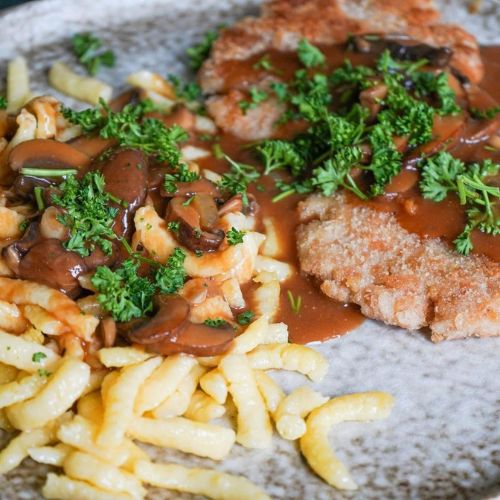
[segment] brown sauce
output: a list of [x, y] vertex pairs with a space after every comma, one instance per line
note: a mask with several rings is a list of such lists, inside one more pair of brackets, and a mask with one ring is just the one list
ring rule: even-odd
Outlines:
[[[324, 340], [344, 334], [361, 324], [363, 317], [356, 306], [335, 302], [321, 292], [318, 285], [298, 271], [282, 285], [281, 303], [278, 320], [288, 323], [291, 341], [301, 343]], [[368, 203], [374, 209], [393, 212], [404, 228], [425, 238], [441, 238], [451, 244], [463, 229], [466, 221], [465, 211], [455, 196], [450, 196], [442, 202], [438, 203], [423, 199], [418, 188], [418, 174], [413, 168], [408, 168], [395, 177], [391, 185], [395, 189], [389, 195], [365, 202], [353, 195], [348, 197], [356, 204]], [[296, 252], [297, 203], [305, 197], [298, 195], [291, 196], [277, 203], [272, 203], [272, 197], [276, 195], [273, 178], [269, 177], [260, 179], [261, 191], [252, 186], [251, 192], [255, 195], [264, 215], [273, 219], [279, 233], [281, 248], [279, 258], [299, 268]], [[474, 101], [474, 106], [487, 108], [500, 101], [500, 66], [499, 61], [500, 47], [484, 47], [482, 53], [485, 61], [486, 73], [481, 89]], [[264, 54], [259, 54], [245, 61], [231, 61], [225, 68], [225, 88], [236, 88], [244, 91], [252, 84], [264, 78], [269, 78], [269, 73], [257, 67]], [[466, 161], [479, 161], [489, 157], [499, 162], [500, 153], [493, 153], [485, 148], [487, 138], [479, 136], [480, 140], [468, 141], [458, 137], [453, 133], [452, 153]], [[274, 68], [274, 73], [282, 80], [291, 79], [294, 73], [300, 66], [296, 54], [270, 51], [264, 55]], [[485, 255], [494, 261], [500, 261], [500, 238], [475, 231], [472, 237], [475, 253]], [[242, 148], [243, 142], [225, 133], [220, 139], [221, 148], [233, 158], [246, 163], [256, 163], [249, 149]], [[329, 69], [339, 66], [347, 56], [339, 47], [321, 47], [327, 56]], [[460, 131], [460, 137], [475, 137], [484, 124], [470, 119]], [[278, 129], [274, 136], [292, 138], [302, 126], [298, 124]], [[353, 64], [370, 64], [370, 58], [363, 54], [347, 53], [348, 57]], [[296, 297], [301, 296], [302, 305], [298, 313], [294, 311], [287, 296], [288, 290]], [[211, 159], [202, 165], [217, 171], [224, 171], [224, 162]], [[488, 133], [498, 133], [498, 124], [493, 124]], [[248, 293], [253, 288], [251, 284], [247, 289]]]

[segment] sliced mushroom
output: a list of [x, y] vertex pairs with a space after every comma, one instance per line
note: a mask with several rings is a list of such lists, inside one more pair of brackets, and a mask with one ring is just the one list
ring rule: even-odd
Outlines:
[[22, 279], [32, 280], [49, 286], [59, 290], [71, 297], [76, 297], [79, 293], [81, 289], [78, 281], [78, 275], [87, 271], [83, 260], [78, 254], [68, 251], [64, 248], [59, 240], [55, 239], [46, 239], [35, 244], [22, 258], [20, 262], [18, 276]]
[[67, 143], [77, 150], [86, 155], [90, 158], [95, 158], [102, 154], [106, 150], [116, 145], [116, 141], [112, 139], [104, 139], [98, 136], [83, 135], [85, 136], [79, 136], [73, 139]]
[[199, 213], [200, 219], [200, 224], [203, 229], [209, 229], [214, 227], [219, 220], [219, 216], [217, 206], [213, 197], [208, 194], [203, 193], [199, 194], [196, 194], [193, 199], [191, 204], [194, 209]]
[[453, 52], [449, 47], [434, 47], [426, 44], [418, 43], [410, 38], [406, 35], [393, 34], [389, 35], [373, 34], [364, 34], [350, 37], [349, 44], [353, 49], [359, 52], [377, 55], [381, 54], [385, 50], [389, 50], [391, 56], [397, 59], [402, 60], [416, 61], [422, 59], [427, 59], [431, 66], [443, 68], [449, 65]]
[[2, 255], [10, 269], [17, 275], [19, 274], [19, 267], [21, 260], [26, 254], [40, 239], [39, 222], [31, 222], [22, 238], [3, 248]]
[[64, 241], [69, 238], [69, 228], [63, 224], [58, 220], [60, 216], [64, 214], [64, 210], [54, 206], [49, 206], [43, 213], [40, 222], [40, 232], [42, 237], [50, 239], [50, 238], [57, 239], [61, 241]]
[[221, 217], [228, 213], [237, 212], [241, 212], [247, 215], [254, 215], [259, 211], [259, 206], [254, 195], [250, 194], [247, 195], [248, 199], [248, 204], [244, 207], [243, 200], [241, 194], [237, 194], [225, 202], [219, 209], [219, 216]]
[[90, 161], [89, 157], [66, 143], [45, 139], [34, 139], [21, 143], [12, 149], [8, 159], [10, 168], [15, 171], [19, 171], [26, 166], [38, 168], [69, 168], [80, 169], [88, 165]]
[[221, 199], [221, 195], [220, 191], [215, 184], [211, 182], [207, 179], [200, 179], [190, 182], [177, 182], [177, 191], [173, 193], [169, 193], [162, 189], [161, 194], [165, 197], [170, 197], [179, 196], [190, 197], [202, 193], [207, 194], [217, 199]]
[[132, 229], [132, 220], [136, 210], [143, 205], [147, 194], [148, 170], [148, 161], [144, 154], [138, 150], [125, 148], [116, 150], [113, 155], [102, 164], [94, 164], [92, 168], [101, 171], [105, 179], [106, 187], [106, 191], [121, 200], [126, 206], [122, 206], [115, 220], [113, 228], [114, 232], [119, 236], [128, 236]]
[[15, 180], [13, 184], [13, 191], [18, 195], [23, 198], [28, 198], [32, 197], [33, 191], [35, 187], [40, 187], [44, 188], [53, 185], [58, 180], [54, 179], [48, 179], [37, 177], [21, 175], [18, 175]]
[[386, 98], [388, 93], [388, 87], [384, 84], [379, 84], [364, 90], [361, 92], [359, 97], [361, 105], [369, 110], [369, 119], [373, 120], [379, 112], [381, 108], [381, 101]]
[[[207, 214], [202, 216], [193, 205], [194, 200], [187, 206], [183, 198], [177, 197], [172, 199], [168, 207], [166, 216], [167, 220], [179, 222], [179, 229], [178, 236], [179, 242], [188, 248], [192, 251], [211, 252], [217, 250], [223, 242], [225, 235], [224, 231], [213, 227], [218, 219], [218, 214], [215, 206], [215, 214]], [[207, 221], [212, 223], [212, 225], [203, 230], [201, 223], [202, 217]], [[200, 202], [197, 206], [202, 207], [205, 202]]]
[[222, 354], [226, 352], [234, 339], [234, 330], [230, 325], [226, 325], [220, 328], [215, 328], [202, 324], [196, 324], [189, 322], [186, 328], [178, 330], [175, 335], [160, 342], [148, 345], [146, 350], [165, 355], [177, 353], [184, 353], [199, 356], [213, 356]]
[[187, 325], [190, 311], [190, 307], [187, 301], [183, 298], [179, 296], [172, 297], [166, 296], [161, 298], [158, 311], [154, 317], [150, 319], [129, 331], [127, 335], [130, 341], [145, 345], [149, 345], [163, 341], [173, 336], [180, 330], [184, 329]]
[[179, 242], [194, 252], [201, 252], [206, 253], [215, 251], [219, 248], [223, 241], [226, 233], [221, 229], [202, 230], [198, 228], [194, 228], [184, 221], [180, 221], [178, 236]]
[[104, 347], [112, 347], [115, 343], [117, 336], [117, 329], [115, 321], [110, 316], [103, 318], [100, 324], [100, 331], [102, 342]]

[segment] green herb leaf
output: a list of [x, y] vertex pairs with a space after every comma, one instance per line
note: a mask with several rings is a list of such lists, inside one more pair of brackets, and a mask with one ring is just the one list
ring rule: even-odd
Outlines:
[[239, 325], [243, 326], [247, 325], [251, 323], [255, 315], [252, 311], [248, 310], [237, 315], [236, 320]]
[[228, 325], [228, 323], [226, 320], [219, 318], [215, 318], [211, 319], [205, 319], [204, 324], [210, 327], [215, 328], [219, 328], [224, 327]]
[[217, 30], [212, 31], [208, 31], [203, 37], [202, 41], [190, 48], [186, 52], [189, 59], [189, 64], [192, 70], [196, 71], [199, 70], [205, 60], [209, 57], [213, 44], [219, 35], [219, 31], [224, 26], [220, 26]]
[[36, 363], [38, 363], [40, 362], [47, 357], [45, 353], [41, 352], [35, 352], [32, 357], [32, 361]]
[[243, 238], [245, 234], [245, 231], [241, 231], [236, 229], [237, 228], [232, 227], [229, 231], [227, 231], [226, 237], [229, 244], [230, 245], [234, 245], [238, 244], [243, 243]]
[[113, 271], [108, 266], [101, 266], [97, 268], [95, 273], [91, 279], [92, 283], [98, 292], [97, 299], [104, 311], [110, 313], [115, 320], [123, 322], [128, 321], [134, 318], [138, 318], [153, 310], [152, 298], [155, 292], [155, 287], [147, 278], [138, 276], [137, 272], [140, 264], [133, 259], [126, 259], [120, 267]]
[[186, 164], [180, 163], [175, 171], [165, 174], [164, 179], [164, 188], [167, 193], [175, 193], [177, 190], [177, 183], [182, 182], [192, 182], [199, 179], [200, 177], [198, 173], [190, 171]]
[[75, 34], [72, 38], [72, 45], [73, 51], [78, 59], [86, 68], [89, 74], [94, 75], [98, 72], [99, 68], [103, 65], [109, 67], [115, 66], [115, 56], [113, 52], [109, 50], [98, 52], [102, 45], [102, 41], [90, 33], [81, 33], [79, 34]]
[[472, 116], [473, 117], [477, 119], [486, 120], [490, 120], [494, 118], [497, 114], [500, 114], [500, 106], [496, 106], [488, 108], [484, 109], [481, 109], [473, 107], [469, 109], [469, 111]]
[[184, 263], [186, 256], [185, 252], [181, 248], [177, 247], [168, 259], [165, 265], [158, 268], [154, 277], [156, 285], [161, 292], [167, 294], [172, 294], [177, 292], [184, 284], [187, 274], [184, 267]]
[[172, 84], [174, 88], [176, 96], [181, 99], [187, 102], [192, 102], [197, 100], [201, 97], [202, 93], [201, 87], [197, 83], [193, 82], [186, 83], [182, 82], [180, 78], [174, 75], [168, 75], [168, 79]]
[[318, 67], [324, 64], [326, 59], [323, 53], [316, 47], [309, 43], [306, 39], [303, 39], [299, 42], [297, 51], [299, 59], [302, 63], [302, 64], [308, 68]]
[[0, 109], [6, 109], [8, 104], [5, 96], [0, 96]]

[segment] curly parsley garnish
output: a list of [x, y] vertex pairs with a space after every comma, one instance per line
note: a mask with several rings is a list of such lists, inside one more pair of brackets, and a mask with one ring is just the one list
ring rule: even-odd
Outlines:
[[467, 166], [460, 160], [453, 157], [448, 152], [442, 152], [423, 161], [420, 185], [423, 197], [437, 202], [444, 200], [448, 194], [453, 193], [457, 195], [461, 205], [467, 206], [467, 223], [463, 231], [454, 242], [458, 252], [465, 255], [469, 254], [473, 247], [471, 236], [472, 231], [476, 229], [491, 235], [500, 235], [500, 218], [497, 213], [500, 206], [500, 188], [487, 183], [487, 179], [500, 173], [500, 164], [496, 164], [489, 160]]
[[0, 109], [6, 109], [8, 104], [5, 96], [0, 96]]
[[223, 174], [221, 180], [218, 184], [221, 190], [231, 195], [235, 195], [240, 194], [242, 197], [243, 205], [248, 206], [248, 200], [247, 189], [249, 184], [256, 181], [261, 176], [254, 166], [242, 163], [236, 162], [226, 155], [223, 156], [230, 165], [230, 171]]
[[227, 233], [226, 235], [229, 245], [236, 245], [242, 243], [243, 243], [243, 239], [245, 234], [245, 231], [237, 230], [236, 228], [232, 227]]
[[236, 320], [239, 325], [244, 326], [245, 326], [251, 323], [255, 315], [252, 311], [248, 310], [237, 315]]
[[105, 102], [101, 100], [100, 106], [81, 111], [75, 111], [65, 107], [62, 108], [63, 116], [72, 123], [79, 125], [84, 133], [98, 133], [101, 138], [117, 140], [120, 146], [138, 149], [149, 155], [155, 156], [160, 162], [167, 162], [174, 168], [180, 164], [181, 154], [177, 144], [185, 140], [189, 137], [185, 130], [178, 126], [167, 127], [159, 120], [152, 118], [146, 118], [144, 115], [151, 110], [151, 103], [147, 100], [136, 105], [128, 104], [120, 112], [113, 112]]
[[202, 40], [197, 44], [187, 49], [186, 53], [189, 59], [189, 65], [193, 71], [198, 71], [202, 65], [205, 60], [209, 57], [212, 49], [213, 44], [219, 35], [219, 31], [225, 26], [221, 25], [215, 30], [206, 32]]
[[305, 38], [299, 41], [297, 53], [299, 58], [302, 64], [308, 68], [318, 67], [324, 64], [326, 59], [323, 53], [316, 47], [309, 43]]
[[269, 94], [265, 91], [254, 86], [249, 88], [249, 96], [250, 100], [241, 100], [238, 104], [244, 114], [251, 109], [255, 109], [260, 104], [265, 101], [269, 98]]
[[165, 265], [158, 265], [152, 276], [153, 277], [139, 276], [138, 271], [141, 259], [132, 258], [125, 260], [119, 268], [112, 270], [106, 266], [98, 267], [91, 280], [98, 293], [97, 299], [105, 311], [111, 314], [114, 319], [122, 322], [141, 317], [147, 314], [153, 310], [153, 296], [157, 293], [163, 293], [168, 294], [175, 293], [182, 287], [187, 276], [184, 266], [185, 254], [182, 249], [176, 248]]
[[177, 292], [184, 284], [187, 274], [184, 267], [184, 263], [186, 256], [185, 252], [180, 248], [176, 248], [172, 254], [168, 259], [166, 264], [158, 268], [155, 274], [155, 283], [161, 293], [170, 294]]
[[114, 319], [122, 322], [129, 321], [134, 318], [138, 318], [152, 311], [153, 307], [152, 298], [156, 290], [156, 288], [152, 282], [144, 277], [139, 277], [137, 273], [140, 263], [132, 259], [126, 259], [119, 268], [113, 271], [108, 266], [102, 266], [98, 267], [91, 280], [98, 293], [97, 299], [105, 311], [111, 314]]
[[71, 39], [73, 51], [82, 65], [84, 65], [90, 75], [95, 75], [101, 66], [113, 67], [115, 63], [115, 55], [111, 50], [99, 51], [102, 46], [102, 41], [90, 33], [87, 32], [73, 35], [72, 40]]
[[68, 177], [60, 186], [60, 193], [52, 195], [52, 201], [55, 205], [64, 209], [64, 213], [57, 216], [58, 221], [70, 229], [70, 238], [63, 243], [66, 249], [77, 253], [83, 257], [87, 257], [98, 245], [106, 255], [110, 255], [112, 251], [112, 240], [117, 238], [111, 227], [118, 212], [118, 208], [110, 206], [111, 203], [121, 202], [105, 191], [105, 183], [104, 176], [99, 172], [89, 172], [80, 181], [73, 176]]

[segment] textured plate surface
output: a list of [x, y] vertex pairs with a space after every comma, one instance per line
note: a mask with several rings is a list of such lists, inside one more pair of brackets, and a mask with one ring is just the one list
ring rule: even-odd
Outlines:
[[[229, 459], [220, 464], [177, 453], [162, 451], [155, 458], [191, 465], [215, 466], [221, 470], [243, 474], [266, 489], [274, 499], [444, 499], [495, 498], [500, 484], [500, 355], [500, 339], [466, 340], [434, 345], [423, 336], [369, 321], [348, 336], [316, 346], [332, 361], [329, 375], [319, 387], [327, 396], [369, 390], [389, 390], [397, 399], [390, 419], [372, 424], [346, 424], [334, 431], [331, 438], [340, 456], [350, 467], [360, 489], [353, 493], [341, 493], [330, 488], [311, 473], [292, 444], [276, 438], [272, 451], [250, 451], [236, 446]], [[43, 0], [0, 14], [0, 78], [7, 58], [23, 53], [29, 60], [34, 91], [47, 93], [46, 72], [51, 61], [58, 59], [73, 63], [68, 42], [69, 35], [86, 30], [96, 32], [118, 55], [118, 67], [102, 72], [102, 77], [119, 89], [127, 74], [139, 68], [153, 69], [162, 74], [184, 72], [184, 50], [207, 29], [257, 11], [257, 0]], [[500, 43], [500, 10], [498, 0], [483, 1], [480, 15], [469, 15], [464, 7], [465, 0], [443, 0], [439, 2], [446, 20], [463, 24], [485, 43]], [[22, 466], [6, 477], [0, 477], [0, 500], [41, 498], [40, 491], [47, 468], [26, 460]], [[279, 377], [288, 390], [304, 382], [301, 377], [289, 374]], [[148, 498], [160, 499], [192, 497], [153, 490]]]

